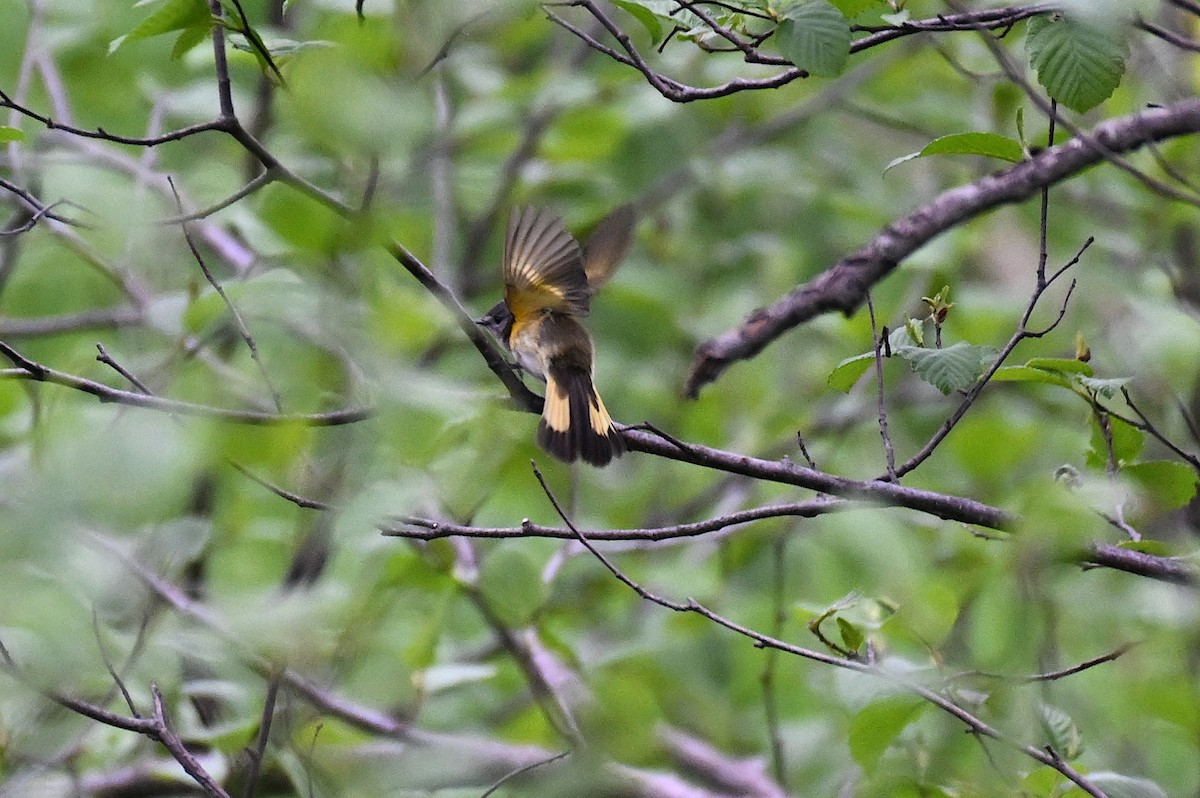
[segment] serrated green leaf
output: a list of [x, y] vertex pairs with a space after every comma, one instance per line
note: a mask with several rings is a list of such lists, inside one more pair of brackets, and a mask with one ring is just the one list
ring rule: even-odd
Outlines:
[[491, 610], [505, 625], [514, 627], [528, 624], [534, 614], [544, 603], [548, 589], [541, 578], [541, 568], [528, 550], [519, 546], [503, 545], [492, 552], [483, 563], [479, 576], [479, 587]]
[[0, 141], [1, 143], [26, 141], [26, 136], [20, 129], [13, 127], [0, 125]]
[[1192, 468], [1182, 463], [1167, 461], [1149, 461], [1128, 465], [1121, 472], [1131, 478], [1165, 510], [1173, 510], [1185, 506], [1196, 496], [1198, 475]]
[[1111, 398], [1117, 394], [1130, 380], [1130, 378], [1112, 378], [1102, 379], [1086, 376], [1081, 376], [1077, 378], [1080, 385], [1105, 398]]
[[924, 380], [935, 386], [945, 394], [966, 389], [973, 385], [996, 355], [995, 348], [967, 344], [960, 341], [949, 348], [931, 349], [915, 347], [903, 347], [893, 352], [907, 360], [914, 371]]
[[883, 753], [894, 740], [918, 715], [927, 704], [910, 696], [891, 696], [871, 703], [859, 712], [851, 722], [848, 735], [850, 751], [856, 762], [868, 772], [872, 771]]
[[775, 38], [781, 53], [794, 64], [814, 76], [831, 77], [841, 73], [849, 56], [851, 33], [849, 24], [841, 12], [826, 0], [809, 0], [788, 9], [777, 30]]
[[[1141, 451], [1144, 444], [1144, 437], [1143, 433], [1125, 422], [1109, 416], [1109, 433], [1112, 439], [1113, 454], [1117, 467], [1121, 468], [1133, 462]], [[1091, 425], [1092, 431], [1089, 449], [1086, 456], [1086, 462], [1090, 467], [1102, 469], [1108, 467], [1108, 447], [1103, 432], [1094, 416]]]
[[1054, 748], [1055, 752], [1065, 760], [1070, 761], [1077, 759], [1082, 752], [1083, 747], [1081, 732], [1070, 715], [1058, 708], [1048, 704], [1041, 704], [1040, 709], [1040, 718], [1042, 729], [1050, 746]]
[[1123, 76], [1129, 49], [1121, 28], [1111, 25], [1092, 24], [1061, 13], [1033, 17], [1029, 22], [1027, 43], [1031, 65], [1037, 71], [1039, 82], [1052, 97], [1076, 112], [1085, 112], [1111, 96]]
[[1104, 792], [1110, 798], [1167, 798], [1167, 793], [1153, 781], [1127, 776], [1112, 772], [1092, 772], [1087, 775], [1088, 781]]
[[1025, 362], [1025, 366], [1053, 371], [1082, 374], [1090, 377], [1093, 373], [1092, 367], [1087, 363], [1074, 358], [1033, 358]]
[[205, 0], [166, 0], [157, 9], [125, 35], [118, 37], [110, 42], [109, 49], [110, 54], [125, 44], [202, 24], [207, 24], [212, 19]]

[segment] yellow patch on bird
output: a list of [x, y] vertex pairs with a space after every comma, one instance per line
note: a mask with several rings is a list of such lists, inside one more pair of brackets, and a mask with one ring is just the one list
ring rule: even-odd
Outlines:
[[611, 418], [598, 394], [594, 394], [594, 400], [590, 405], [589, 421], [592, 429], [602, 436], [607, 436], [613, 425]]
[[547, 426], [555, 432], [566, 432], [570, 427], [570, 405], [567, 392], [552, 378], [548, 376], [547, 387], [543, 412], [543, 418]]
[[542, 282], [532, 275], [527, 285], [507, 284], [505, 288], [505, 302], [515, 318], [520, 321], [526, 320], [535, 314], [546, 309], [557, 310], [565, 310], [569, 308], [566, 291], [562, 288], [551, 284]]

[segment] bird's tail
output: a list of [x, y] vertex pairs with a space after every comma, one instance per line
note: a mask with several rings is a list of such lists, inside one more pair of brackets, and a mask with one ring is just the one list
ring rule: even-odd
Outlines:
[[569, 463], [580, 458], [594, 466], [602, 467], [625, 451], [624, 441], [615, 426], [595, 388], [590, 374], [581, 368], [552, 368], [547, 373], [547, 388], [544, 408], [538, 431], [538, 442], [550, 454]]

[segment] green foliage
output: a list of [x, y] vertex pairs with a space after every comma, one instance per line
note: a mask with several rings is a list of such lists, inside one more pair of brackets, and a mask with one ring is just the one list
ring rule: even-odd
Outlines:
[[1081, 113], [1091, 109], [1110, 97], [1120, 82], [1125, 70], [1125, 62], [1130, 53], [1122, 21], [1084, 19], [1070, 14], [1056, 13], [1035, 18], [1029, 21], [1028, 44], [1030, 63], [1037, 72], [1040, 83], [1052, 97], [1073, 110]]
[[[111, 664], [145, 719], [157, 684], [174, 727], [231, 794], [241, 795], [273, 675], [284, 674], [256, 795], [479, 797], [507, 773], [496, 795], [654, 795], [687, 790], [733, 795], [782, 774], [763, 794], [929, 796], [1078, 794], [1062, 775], [1006, 743], [1050, 747], [1109, 796], [1195, 795], [1200, 789], [1195, 613], [1185, 588], [1092, 564], [1096, 544], [1194, 565], [1195, 442], [1178, 404], [1194, 405], [1200, 336], [1189, 256], [1194, 215], [1105, 164], [1066, 177], [1048, 193], [1048, 272], [1096, 237], [1073, 271], [1028, 309], [1042, 236], [1037, 199], [956, 220], [894, 263], [895, 241], [934, 199], [1004, 180], [1009, 162], [1029, 170], [1047, 126], [1039, 107], [1000, 75], [972, 25], [855, 48], [854, 70], [834, 86], [808, 80], [696, 102], [670, 103], [638, 71], [588, 47], [529, 4], [376, 4], [221, 2], [220, 22], [240, 140], [215, 129], [145, 147], [104, 138], [151, 136], [214, 120], [219, 111], [210, 5], [193, 0], [46, 6], [0, 0], [0, 89], [16, 103], [88, 137], [6, 109], [0, 177], [0, 342], [85, 384], [35, 384], [8, 362], [0, 386], [0, 640], [18, 666], [0, 680], [0, 793], [72, 796], [127, 774], [145, 794], [193, 784], [158, 743], [50, 706], [41, 689], [130, 715], [112, 681]], [[393, 242], [415, 255], [474, 318], [501, 299], [504, 225], [514, 205], [549, 205], [580, 238], [617, 205], [633, 201], [638, 214], [629, 256], [591, 303], [597, 385], [614, 417], [678, 440], [681, 460], [631, 451], [604, 471], [554, 462], [535, 445], [537, 417], [517, 410], [462, 328], [472, 326], [399, 264]], [[695, 6], [763, 56], [758, 63], [673, 0], [620, 0], [600, 6], [667, 88], [768, 79], [794, 64], [822, 78], [846, 73], [852, 43], [909, 20], [937, 27], [940, 5], [862, 0], [753, 1]], [[1121, 116], [1187, 89], [1195, 57], [1175, 53], [1176, 71], [1152, 70], [1167, 47], [1113, 12], [1076, 3], [1028, 21], [1027, 52], [1043, 86], [1067, 108]], [[403, 540], [379, 532], [562, 524], [529, 466], [533, 459], [567, 514], [584, 531], [666, 528], [757, 507], [798, 503], [814, 513], [738, 523], [692, 538], [595, 544], [639, 588], [812, 651], [809, 658], [759, 645], [697, 613], [676, 613], [642, 598], [574, 540]], [[831, 265], [873, 246], [885, 261], [845, 271], [818, 311], [851, 308], [869, 286], [881, 347], [888, 441], [898, 467], [925, 447], [969, 398], [947, 436], [893, 481], [882, 441], [871, 322], [863, 309], [817, 313], [686, 401], [680, 394], [699, 343], [752, 331], [755, 311], [787, 295], [811, 299]], [[102, 386], [255, 415], [328, 413], [366, 406], [371, 417], [348, 425], [242, 424], [97, 401]], [[812, 490], [747, 476], [744, 456], [782, 470], [806, 462], [858, 489], [836, 505]], [[1003, 529], [964, 523], [886, 496], [939, 497], [1012, 515]], [[257, 344], [257, 362], [184, 241], [168, 174], [182, 198], [189, 232]], [[1007, 742], [987, 743], [910, 688], [918, 683], [994, 728]], [[1059, 327], [1022, 341], [986, 385], [977, 385], [1023, 320], [1041, 330], [1066, 302]], [[1194, 141], [1163, 139], [1157, 154], [1182, 173], [1195, 173]], [[627, 54], [581, 6], [543, 8]], [[729, 472], [689, 463], [691, 443], [731, 452]], [[1120, 657], [1046, 683], [1028, 677], [1085, 662], [1139, 641]], [[995, 39], [1011, 56], [1021, 52], [1016, 34]], [[920, 167], [881, 173], [914, 157]]]
[[871, 703], [858, 712], [851, 721], [848, 736], [851, 753], [857, 763], [869, 772], [874, 769], [883, 753], [905, 729], [909, 727], [928, 705], [909, 696], [890, 696]]
[[848, 59], [851, 36], [849, 25], [843, 13], [826, 0], [806, 0], [787, 7], [776, 33], [777, 45], [781, 53], [796, 66], [817, 77], [832, 77], [841, 73]]
[[130, 31], [112, 40], [109, 45], [110, 54], [124, 45], [168, 33], [180, 32], [172, 56], [176, 58], [207, 35], [212, 23], [212, 18], [205, 0], [160, 0], [152, 13]]
[[935, 155], [977, 155], [996, 158], [1014, 163], [1024, 160], [1024, 151], [1020, 142], [994, 133], [978, 132], [945, 135], [937, 138], [918, 151], [892, 160], [885, 168], [885, 172], [900, 164], [919, 158]]

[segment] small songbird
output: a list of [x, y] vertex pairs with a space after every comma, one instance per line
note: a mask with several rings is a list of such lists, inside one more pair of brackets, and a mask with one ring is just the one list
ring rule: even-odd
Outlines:
[[[544, 209], [524, 208], [513, 214], [507, 228], [503, 268], [505, 299], [480, 320], [513, 353], [519, 366], [548, 384], [537, 440], [548, 453], [569, 463], [580, 458], [595, 466], [603, 466], [625, 451], [624, 443], [593, 384], [593, 343], [590, 335], [579, 319], [589, 313], [592, 290], [583, 252], [560, 219]], [[604, 220], [598, 230], [607, 222], [614, 232], [588, 241], [598, 240], [597, 285], [607, 279], [627, 249], [632, 220], [632, 210], [615, 221]]]

